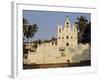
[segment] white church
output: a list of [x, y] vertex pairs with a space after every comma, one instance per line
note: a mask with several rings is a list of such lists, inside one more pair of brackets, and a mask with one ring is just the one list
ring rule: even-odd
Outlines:
[[[76, 62], [72, 60], [72, 58], [77, 52], [77, 54], [81, 54], [83, 50], [87, 49], [88, 48], [90, 47], [87, 45], [82, 45], [81, 44], [81, 49], [77, 49], [80, 47], [80, 45], [78, 45], [78, 36], [77, 25], [74, 24], [72, 25], [68, 16], [67, 15], [64, 25], [58, 25], [57, 30], [57, 40], [46, 43], [43, 43], [37, 47], [36, 52], [31, 51], [33, 50], [33, 47], [31, 47], [35, 44], [33, 43], [29, 43], [27, 47], [25, 47], [31, 49], [28, 52], [28, 56], [27, 60], [24, 60], [24, 63], [27, 64], [33, 64], [33, 63], [38, 64], [42, 64], [57, 63], [67, 63], [69, 60], [70, 64], [72, 62]], [[75, 51], [72, 51], [73, 50]], [[79, 61], [80, 63], [80, 60]]]
[[77, 45], [78, 40], [77, 39], [77, 28], [75, 24], [71, 25], [71, 23], [69, 18], [67, 15], [66, 20], [64, 26], [62, 25], [58, 25], [58, 29], [57, 36], [58, 34], [57, 41], [57, 45], [60, 47], [76, 47]]

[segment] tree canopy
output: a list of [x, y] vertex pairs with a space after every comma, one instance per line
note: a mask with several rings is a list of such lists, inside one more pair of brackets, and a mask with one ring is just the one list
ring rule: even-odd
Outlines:
[[23, 19], [23, 33], [25, 38], [28, 39], [34, 37], [35, 34], [38, 30], [37, 24], [30, 24], [24, 17]]
[[90, 43], [91, 37], [91, 24], [86, 18], [86, 16], [79, 16], [81, 17], [77, 17], [75, 24], [77, 24], [78, 34], [78, 43]]

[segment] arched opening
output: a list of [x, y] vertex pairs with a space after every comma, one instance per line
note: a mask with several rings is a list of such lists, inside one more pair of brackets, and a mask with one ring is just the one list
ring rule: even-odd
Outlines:
[[59, 29], [60, 34], [61, 33], [61, 29]]
[[69, 27], [69, 22], [66, 22], [66, 27]]
[[69, 43], [66, 43], [66, 46], [69, 46]]
[[70, 62], [69, 58], [67, 61], [68, 65]]
[[59, 38], [60, 40], [60, 37]]
[[66, 22], [67, 26], [69, 23], [70, 22]]
[[66, 40], [67, 39], [70, 37], [66, 36]]
[[72, 39], [73, 39], [72, 35], [71, 38]]

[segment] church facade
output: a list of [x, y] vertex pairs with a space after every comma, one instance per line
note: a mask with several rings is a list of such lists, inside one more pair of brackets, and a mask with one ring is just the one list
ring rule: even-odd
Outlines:
[[62, 25], [58, 25], [57, 38], [57, 45], [60, 47], [76, 47], [78, 42], [77, 35], [77, 27], [74, 23], [72, 26], [69, 18], [70, 17], [66, 17], [66, 20], [64, 26]]

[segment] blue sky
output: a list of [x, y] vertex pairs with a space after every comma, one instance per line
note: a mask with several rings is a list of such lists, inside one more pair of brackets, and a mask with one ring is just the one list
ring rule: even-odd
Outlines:
[[28, 20], [29, 23], [33, 24], [37, 24], [39, 28], [38, 27], [38, 32], [36, 33], [34, 38], [29, 40], [33, 41], [31, 40], [36, 40], [41, 39], [42, 40], [47, 39], [51, 39], [53, 37], [57, 37], [57, 25], [60, 24], [64, 25], [65, 19], [66, 21], [66, 16], [69, 16], [71, 23], [72, 24], [75, 22], [76, 18], [82, 16], [86, 16], [87, 20], [90, 21], [91, 20], [91, 16], [90, 13], [82, 13], [68, 12], [59, 12], [45, 11], [40, 11], [28, 10], [24, 10], [23, 13], [23, 17]]

